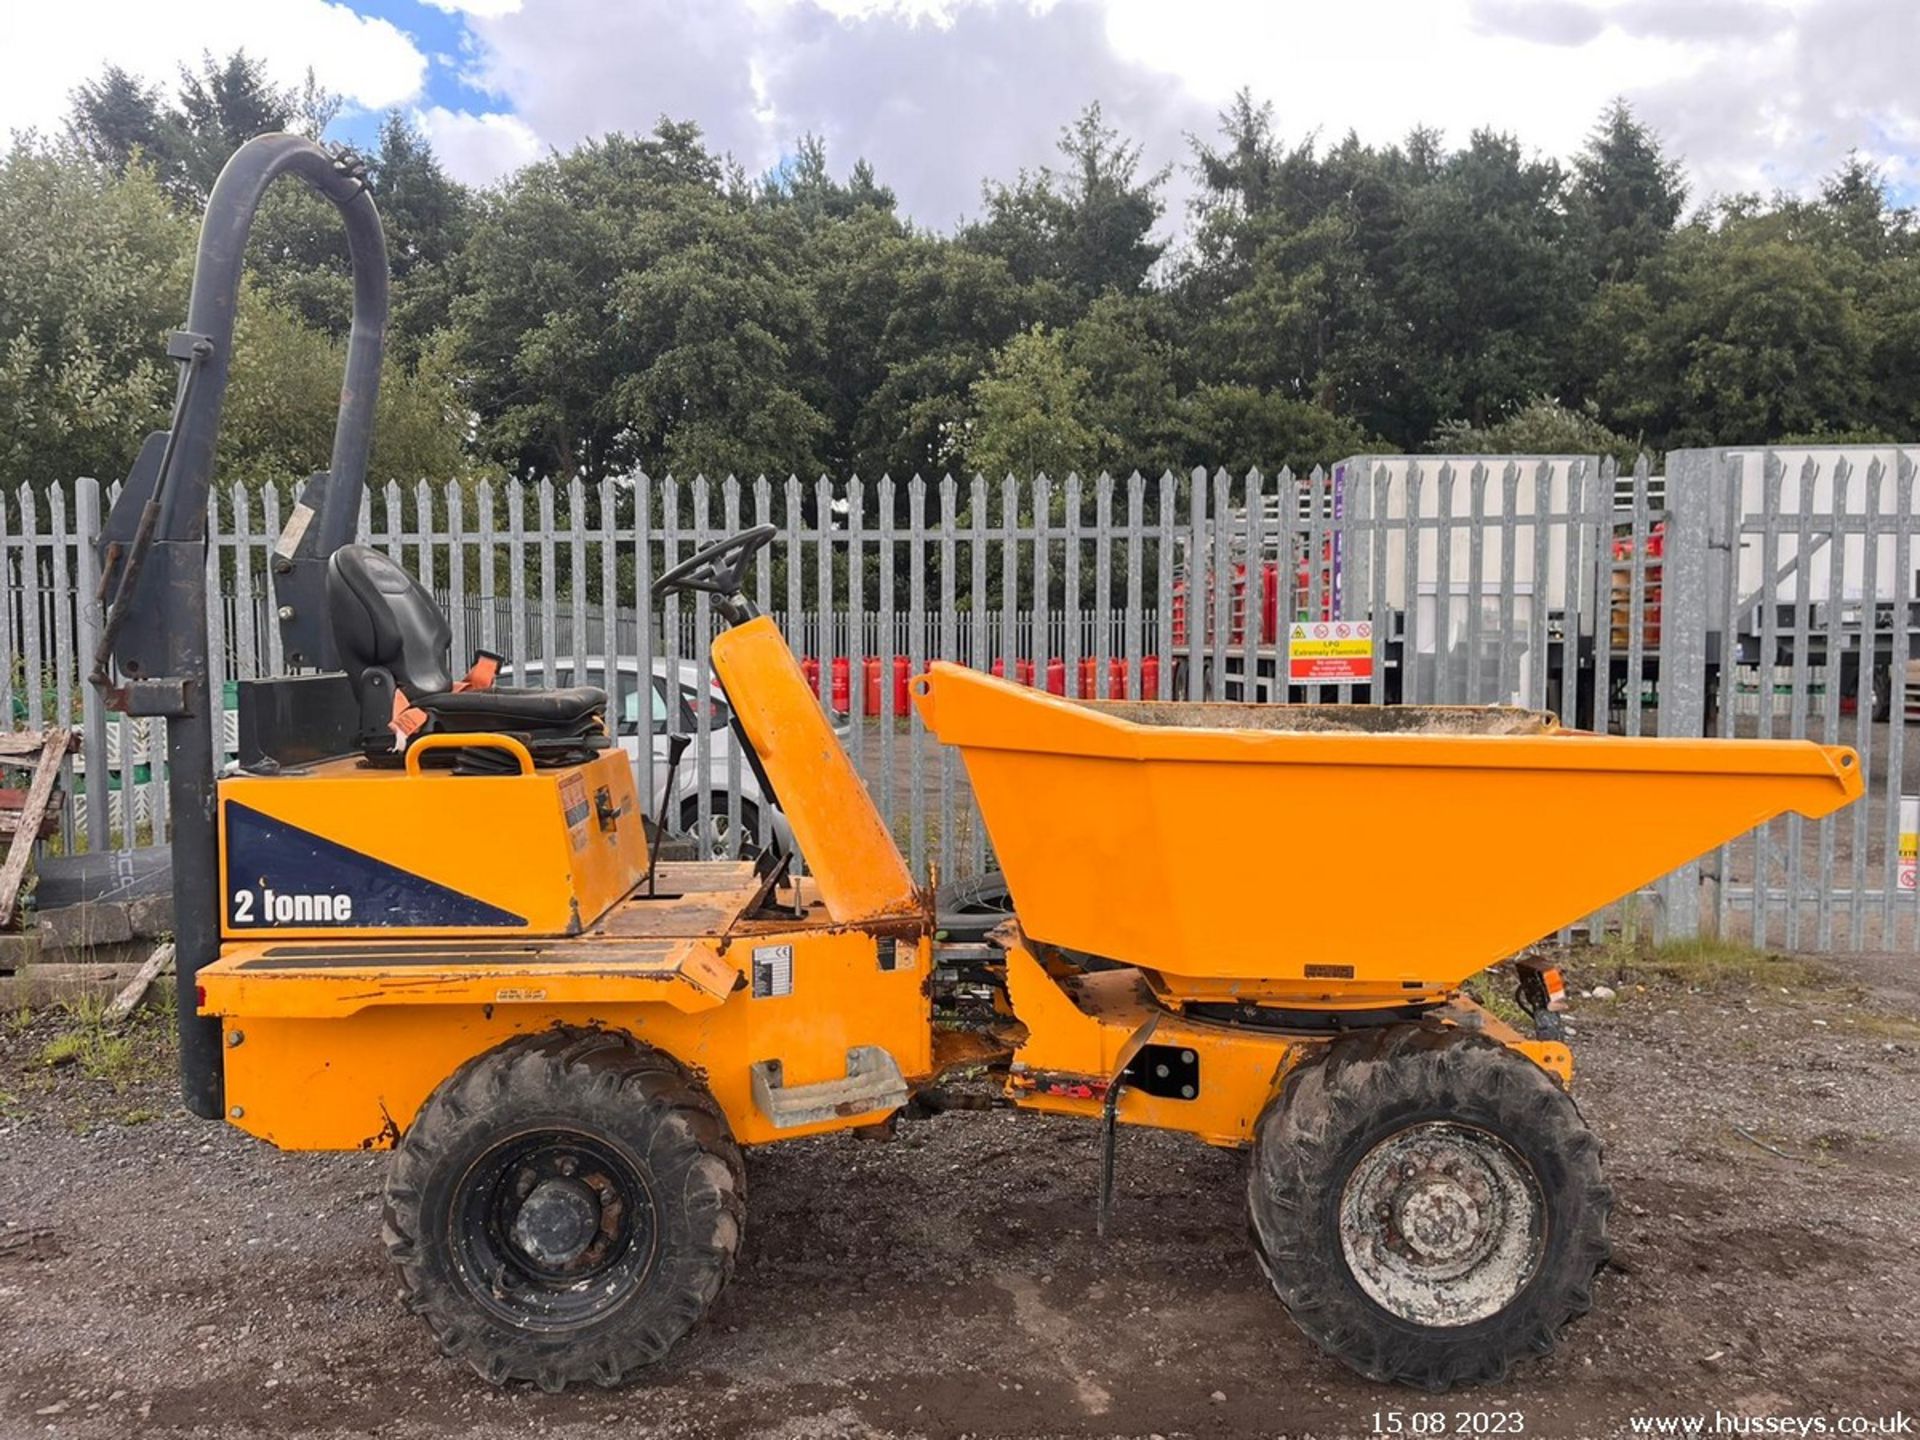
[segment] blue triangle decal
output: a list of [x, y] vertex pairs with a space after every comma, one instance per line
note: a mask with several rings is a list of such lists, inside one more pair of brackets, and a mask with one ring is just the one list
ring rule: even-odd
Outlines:
[[226, 920], [230, 929], [269, 931], [279, 928], [479, 927], [526, 927], [525, 918], [230, 800], [224, 801], [227, 866]]

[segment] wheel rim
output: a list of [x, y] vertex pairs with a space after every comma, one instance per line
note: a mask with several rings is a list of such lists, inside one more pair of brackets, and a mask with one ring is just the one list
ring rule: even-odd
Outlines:
[[1348, 1268], [1367, 1296], [1392, 1315], [1424, 1326], [1457, 1327], [1483, 1320], [1505, 1308], [1537, 1274], [1545, 1246], [1545, 1208], [1541, 1188], [1531, 1166], [1507, 1143], [1487, 1130], [1436, 1120], [1412, 1125], [1379, 1141], [1360, 1160], [1348, 1177], [1340, 1202], [1341, 1244]]
[[[697, 808], [690, 810], [690, 823], [683, 827], [689, 834], [697, 834], [703, 853], [710, 858], [728, 858], [732, 856], [732, 831], [728, 821], [725, 803], [723, 799], [711, 807], [707, 823], [703, 826], [699, 823]], [[740, 816], [740, 858], [755, 858], [759, 850], [756, 821], [743, 804]]]
[[472, 1168], [456, 1194], [452, 1219], [460, 1270], [469, 1290], [482, 1305], [515, 1325], [541, 1329], [570, 1329], [593, 1322], [622, 1305], [654, 1267], [658, 1235], [655, 1207], [645, 1174], [636, 1161], [594, 1136], [552, 1130], [518, 1135], [493, 1146]]

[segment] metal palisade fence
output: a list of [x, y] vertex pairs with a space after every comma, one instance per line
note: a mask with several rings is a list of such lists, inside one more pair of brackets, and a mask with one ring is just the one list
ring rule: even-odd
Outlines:
[[[499, 652], [527, 683], [599, 683], [651, 806], [721, 849], [775, 823], [731, 739], [706, 655], [712, 620], [705, 596], [649, 604], [651, 579], [705, 543], [758, 523], [778, 531], [750, 575], [752, 598], [782, 626], [916, 872], [957, 879], [991, 866], [990, 848], [956, 756], [933, 743], [905, 701], [909, 677], [940, 657], [1072, 696], [1309, 702], [1519, 704], [1625, 734], [1796, 735], [1857, 745], [1873, 786], [1868, 801], [1817, 825], [1781, 820], [1624, 900], [1591, 923], [1690, 934], [1703, 927], [1787, 947], [1920, 945], [1901, 857], [1901, 796], [1919, 789], [1904, 744], [1906, 662], [1915, 652], [1913, 455], [1885, 449], [1683, 451], [1624, 471], [1594, 456], [1358, 456], [1310, 473], [816, 481], [627, 477], [597, 482], [391, 485], [365, 502], [360, 531], [433, 588], [450, 617], [456, 672], [476, 647]], [[95, 625], [93, 536], [113, 491], [85, 481], [0, 498], [0, 548], [7, 605], [0, 696], [15, 724], [81, 723], [86, 743], [64, 788], [63, 843], [74, 849], [133, 846], [166, 834], [163, 752], [157, 725], [107, 714], [83, 680]], [[288, 497], [233, 488], [210, 503], [208, 571], [215, 676], [233, 752], [233, 683], [282, 670], [269, 567]], [[1312, 815], [1192, 816], [1193, 825], [1236, 824], [1252, 846], [1271, 825], [1313, 825]], [[664, 735], [681, 728], [695, 736], [671, 796], [665, 794]], [[1581, 816], [1530, 817], [1545, 844], [1578, 839]]]

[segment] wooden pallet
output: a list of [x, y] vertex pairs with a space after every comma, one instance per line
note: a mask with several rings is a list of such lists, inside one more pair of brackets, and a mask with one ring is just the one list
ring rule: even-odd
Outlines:
[[54, 806], [56, 787], [65, 757], [78, 747], [79, 735], [69, 727], [54, 727], [43, 730], [0, 734], [0, 766], [29, 771], [30, 778], [24, 790], [0, 789], [0, 836], [10, 836], [4, 862], [0, 862], [0, 930], [12, 924], [24, 878], [38, 840], [58, 821]]

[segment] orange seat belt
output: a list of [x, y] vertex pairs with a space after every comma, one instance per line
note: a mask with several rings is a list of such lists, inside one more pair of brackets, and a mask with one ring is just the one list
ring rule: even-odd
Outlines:
[[473, 663], [465, 677], [453, 685], [453, 693], [477, 690], [485, 691], [493, 688], [503, 662], [503, 656], [484, 650], [475, 650]]
[[390, 727], [394, 736], [394, 752], [403, 751], [410, 739], [424, 727], [430, 718], [426, 712], [412, 705], [402, 689], [395, 686]]

